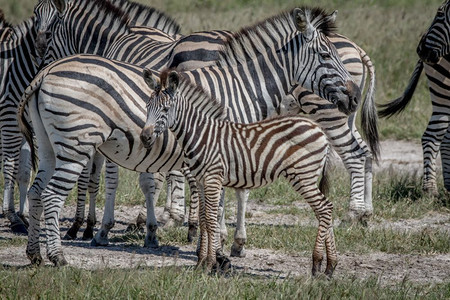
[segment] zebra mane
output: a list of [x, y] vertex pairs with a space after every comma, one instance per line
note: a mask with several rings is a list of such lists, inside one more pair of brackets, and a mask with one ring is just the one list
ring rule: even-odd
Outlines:
[[97, 14], [95, 18], [103, 23], [109, 21], [114, 23], [110, 26], [124, 27], [128, 29], [129, 23], [130, 22], [128, 14], [118, 7], [114, 6], [111, 2], [102, 0], [72, 0], [68, 3], [71, 3], [72, 10], [79, 11], [83, 11], [83, 13]]
[[8, 22], [6, 21], [3, 10], [1, 8], [0, 10], [0, 29], [2, 29], [6, 27], [12, 27], [12, 25]]
[[17, 42], [24, 38], [25, 34], [31, 34], [30, 30], [34, 25], [35, 17], [34, 15], [29, 18], [16, 25], [12, 26], [11, 29], [13, 33], [14, 38]]
[[[227, 118], [225, 107], [221, 105], [220, 101], [213, 97], [200, 86], [192, 83], [187, 76], [180, 72], [178, 72], [180, 81], [178, 88], [178, 93], [182, 94], [182, 96], [188, 105], [201, 112], [202, 116], [205, 116], [206, 118], [223, 120]], [[165, 69], [160, 75], [161, 85], [162, 87], [166, 86], [168, 74], [175, 69]]]
[[179, 33], [180, 29], [180, 25], [173, 19], [164, 13], [160, 11], [153, 7], [138, 3], [127, 0], [109, 0], [113, 5], [121, 9], [128, 14], [130, 20], [130, 24], [134, 26], [141, 26], [155, 28], [160, 30], [170, 35], [175, 35]]
[[[280, 49], [288, 43], [293, 38], [301, 34], [297, 29], [296, 22], [294, 15], [294, 9], [281, 13], [265, 20], [252, 26], [243, 28], [226, 39], [223, 45], [219, 51], [219, 58], [216, 64], [221, 67], [228, 67], [243, 64], [247, 61], [256, 58], [258, 55], [266, 53], [269, 49]], [[299, 8], [305, 12], [313, 26], [318, 30], [328, 36], [335, 31], [335, 24], [326, 17], [328, 16], [324, 9], [316, 7], [312, 8], [304, 7]]]

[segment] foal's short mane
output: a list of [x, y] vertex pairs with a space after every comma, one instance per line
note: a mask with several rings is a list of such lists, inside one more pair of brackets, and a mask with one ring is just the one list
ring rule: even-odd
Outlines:
[[[243, 28], [226, 39], [223, 46], [219, 51], [219, 58], [217, 64], [221, 67], [227, 67], [245, 63], [261, 54], [265, 53], [270, 49], [279, 49], [286, 45], [282, 44], [283, 38], [297, 31], [300, 34], [297, 30], [296, 21], [294, 17], [294, 9], [286, 11], [255, 24], [255, 25]], [[299, 8], [304, 12], [314, 27], [327, 36], [334, 32], [336, 28], [335, 23], [326, 17], [328, 16], [324, 9], [316, 7], [312, 8], [306, 7]]]
[[[191, 82], [187, 76], [180, 72], [178, 72], [180, 81], [178, 90], [182, 91], [185, 98], [190, 97], [186, 100], [196, 108], [205, 113], [205, 116], [213, 118], [222, 120], [228, 118], [227, 112], [223, 105], [222, 105], [220, 101], [213, 97], [200, 86], [195, 84]], [[160, 77], [160, 83], [162, 87], [166, 86], [167, 81], [169, 72], [176, 69], [166, 69], [161, 72]]]

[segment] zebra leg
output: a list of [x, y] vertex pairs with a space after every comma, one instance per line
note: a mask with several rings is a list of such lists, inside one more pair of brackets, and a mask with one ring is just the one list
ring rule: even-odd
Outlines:
[[153, 178], [153, 173], [141, 173], [139, 182], [142, 190], [146, 197], [147, 219], [146, 225], [147, 229], [147, 232], [144, 244], [144, 247], [157, 248], [159, 245], [156, 233], [157, 231], [158, 225], [155, 213], [155, 200], [156, 202], [155, 193], [155, 184]]
[[96, 152], [93, 159], [88, 189], [89, 193], [89, 211], [87, 219], [87, 225], [85, 230], [83, 234], [83, 240], [89, 240], [93, 239], [93, 235], [94, 229], [96, 222], [96, 214], [95, 210], [96, 206], [96, 200], [98, 195], [99, 189], [101, 172], [105, 159], [103, 155], [98, 152]]
[[167, 196], [171, 198], [170, 205], [170, 218], [169, 222], [165, 224], [166, 226], [174, 224], [177, 226], [181, 226], [184, 222], [185, 214], [185, 185], [184, 178], [183, 174], [179, 171], [170, 171], [166, 179], [168, 188], [167, 192]]
[[78, 157], [78, 159], [71, 161], [61, 161], [57, 158], [55, 170], [47, 186], [43, 191], [41, 197], [44, 209], [45, 227], [45, 231], [47, 239], [47, 258], [56, 266], [61, 266], [68, 265], [62, 250], [59, 223], [59, 219], [60, 211], [68, 194], [78, 181], [78, 178], [89, 160]]
[[183, 173], [187, 180], [190, 188], [190, 204], [189, 208], [188, 229], [188, 242], [192, 242], [197, 235], [197, 230], [199, 219], [199, 212], [198, 212], [200, 200], [200, 196], [197, 184], [195, 179], [190, 172], [188, 168], [183, 169]]
[[437, 112], [434, 112], [422, 137], [423, 159], [424, 157], [423, 166], [424, 164], [423, 190], [428, 193], [432, 195], [437, 195], [438, 193], [437, 185], [436, 180], [436, 159], [443, 139], [447, 132], [448, 127], [449, 123], [448, 116]]
[[371, 217], [373, 213], [372, 192], [373, 175], [372, 162], [372, 156], [367, 145], [362, 138], [355, 124], [356, 114], [351, 115], [348, 122], [349, 122], [352, 134], [355, 138], [358, 145], [355, 151], [361, 153], [365, 159], [364, 168], [364, 205], [365, 203], [364, 214], [359, 221], [366, 223], [367, 219]]
[[108, 235], [109, 232], [113, 227], [115, 223], [114, 216], [114, 209], [116, 192], [118, 185], [118, 166], [107, 159], [105, 167], [105, 187], [106, 191], [105, 196], [105, 204], [101, 227], [92, 240], [91, 243], [92, 246], [106, 246], [109, 244]]
[[19, 188], [20, 206], [18, 215], [28, 228], [28, 218], [29, 214], [27, 194], [30, 181], [31, 169], [31, 153], [29, 144], [23, 139], [23, 141], [19, 158], [19, 166], [17, 179]]
[[18, 129], [15, 131], [16, 128], [7, 128], [4, 125], [1, 130], [2, 134], [2, 150], [3, 168], [4, 182], [3, 205], [3, 213], [10, 222], [11, 223], [10, 227], [13, 233], [18, 234], [27, 234], [28, 232], [26, 226], [17, 214], [15, 210], [14, 201], [14, 190], [17, 176], [19, 161], [20, 150], [22, 143], [22, 137]]
[[245, 224], [245, 220], [246, 206], [249, 194], [249, 190], [236, 189], [236, 195], [238, 203], [237, 214], [237, 219], [236, 228], [234, 236], [234, 240], [233, 244], [231, 248], [231, 256], [238, 257], [245, 257], [246, 255], [244, 247], [247, 239]]
[[442, 169], [444, 181], [444, 185], [448, 193], [449, 191], [450, 193], [450, 127], [448, 127], [442, 143], [440, 148]]
[[[213, 175], [204, 179], [204, 188], [205, 210], [205, 218], [208, 241], [208, 245], [206, 253], [206, 270], [212, 270], [213, 266], [221, 270], [224, 268], [224, 262], [228, 268], [229, 266], [229, 261], [220, 249], [218, 238], [218, 221], [219, 204], [221, 196], [221, 188], [222, 178], [217, 175]], [[217, 261], [217, 257], [221, 257], [221, 261]], [[219, 265], [215, 264], [219, 262]]]
[[91, 168], [92, 162], [89, 163], [83, 170], [78, 180], [77, 184], [78, 188], [77, 193], [77, 202], [76, 211], [73, 224], [69, 229], [64, 237], [65, 240], [73, 240], [77, 238], [77, 234], [84, 222], [85, 213], [86, 195], [88, 187], [89, 176]]
[[334, 270], [337, 264], [337, 255], [332, 228], [332, 214], [333, 206], [322, 193], [317, 186], [317, 179], [309, 181], [294, 177], [290, 181], [295, 190], [299, 192], [312, 208], [319, 222], [315, 244], [312, 257], [313, 262], [312, 267], [312, 275], [314, 276], [321, 271], [321, 266], [323, 259], [324, 248], [327, 252], [327, 267], [325, 272], [328, 277], [331, 277]]

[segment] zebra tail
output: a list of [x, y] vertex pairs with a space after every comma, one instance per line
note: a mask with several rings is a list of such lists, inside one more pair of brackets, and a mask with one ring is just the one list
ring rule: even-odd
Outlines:
[[379, 116], [383, 118], [387, 117], [388, 118], [401, 112], [404, 110], [411, 100], [416, 88], [421, 74], [423, 69], [423, 64], [422, 60], [419, 60], [416, 65], [406, 89], [403, 93], [402, 96], [396, 99], [391, 102], [384, 104], [380, 104], [378, 105], [381, 109], [378, 113]]
[[377, 108], [375, 102], [375, 82], [376, 84], [375, 70], [374, 66], [370, 58], [364, 50], [357, 46], [359, 52], [364, 66], [368, 69], [369, 77], [369, 84], [368, 88], [363, 104], [361, 114], [361, 124], [362, 132], [368, 144], [373, 157], [374, 161], [378, 161], [380, 154], [380, 146], [378, 125], [378, 121]]
[[19, 104], [17, 119], [19, 124], [19, 128], [26, 140], [30, 146], [31, 151], [31, 155], [32, 165], [35, 172], [38, 164], [37, 150], [34, 142], [33, 135], [33, 130], [30, 123], [27, 119], [26, 114], [26, 108], [28, 103], [35, 93], [40, 87], [44, 76], [47, 72], [40, 72], [25, 90], [23, 95]]
[[331, 150], [329, 144], [328, 146], [327, 153], [325, 162], [323, 167], [322, 176], [319, 182], [319, 190], [327, 197], [329, 193], [330, 184], [329, 183], [329, 172], [330, 162], [329, 162], [331, 154]]

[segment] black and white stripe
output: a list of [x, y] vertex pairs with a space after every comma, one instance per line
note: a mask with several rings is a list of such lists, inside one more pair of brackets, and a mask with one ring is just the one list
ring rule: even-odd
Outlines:
[[439, 151], [441, 155], [442, 166], [445, 188], [450, 192], [450, 97], [449, 93], [450, 89], [450, 58], [449, 53], [450, 46], [449, 42], [450, 28], [449, 24], [450, 16], [450, 1], [446, 1], [438, 10], [437, 14], [432, 24], [419, 43], [417, 51], [420, 58], [417, 63], [408, 85], [402, 96], [388, 103], [381, 105], [382, 110], [378, 111], [381, 117], [390, 117], [403, 111], [412, 98], [422, 72], [424, 70], [428, 80], [428, 84], [432, 106], [432, 113], [426, 129], [422, 136], [423, 162], [423, 190], [434, 195], [438, 193], [436, 178], [436, 161]]
[[155, 90], [147, 104], [147, 122], [141, 136], [147, 147], [152, 148], [155, 141], [168, 129], [173, 132], [185, 155], [185, 159], [192, 174], [201, 185], [202, 197], [200, 208], [200, 248], [198, 252], [198, 265], [206, 264], [209, 271], [216, 264], [217, 238], [217, 218], [221, 186], [245, 189], [261, 187], [270, 184], [280, 177], [285, 177], [296, 191], [309, 203], [319, 221], [318, 232], [313, 254], [313, 276], [319, 271], [323, 259], [324, 245], [326, 246], [327, 260], [326, 274], [331, 277], [337, 263], [337, 257], [332, 228], [332, 205], [318, 187], [319, 178], [323, 173], [329, 150], [329, 145], [326, 136], [317, 124], [303, 117], [297, 116], [278, 117], [251, 124], [239, 124], [227, 121], [228, 115], [221, 103], [211, 98], [203, 90], [184, 79], [175, 71], [162, 74], [161, 85], [148, 70], [143, 75], [151, 89]]

